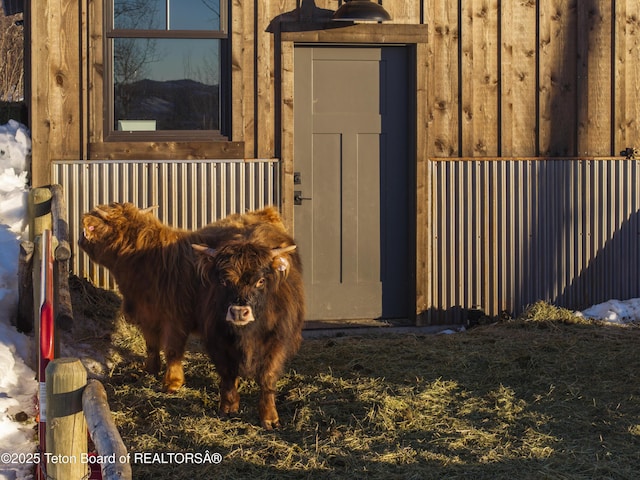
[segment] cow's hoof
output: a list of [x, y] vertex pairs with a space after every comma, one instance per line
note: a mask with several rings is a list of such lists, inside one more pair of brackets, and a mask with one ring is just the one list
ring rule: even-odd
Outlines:
[[174, 393], [178, 391], [183, 385], [183, 382], [170, 382], [172, 383], [167, 383], [163, 384], [163, 392], [168, 393]]
[[281, 426], [278, 418], [274, 419], [262, 419], [261, 422], [262, 427], [266, 430], [270, 430], [277, 429], [281, 428]]
[[239, 402], [237, 403], [232, 403], [228, 404], [220, 405], [219, 411], [219, 415], [222, 416], [236, 416], [239, 412]]

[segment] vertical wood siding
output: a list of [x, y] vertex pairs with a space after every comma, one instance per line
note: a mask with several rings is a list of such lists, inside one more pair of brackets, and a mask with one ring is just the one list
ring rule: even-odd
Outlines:
[[613, 298], [623, 299], [640, 296], [640, 248], [640, 193], [636, 188], [640, 179], [639, 161], [618, 159], [602, 160], [515, 160], [501, 159], [476, 161], [470, 160], [429, 161], [432, 184], [432, 277], [428, 282], [432, 297], [431, 320], [435, 322], [464, 321], [464, 309], [476, 306], [493, 316], [503, 311], [518, 315], [528, 305], [538, 300], [544, 300], [573, 309], [579, 309]]
[[26, 2], [25, 20], [29, 22], [26, 39], [30, 64], [26, 69], [25, 75], [29, 93], [27, 98], [32, 138], [32, 155], [35, 163], [32, 174], [32, 181], [35, 186], [48, 183], [48, 167], [52, 154], [62, 159], [79, 158], [82, 153], [82, 116], [81, 107], [85, 89], [82, 83], [80, 43], [83, 34], [79, 20], [81, 16], [81, 9], [78, 2], [67, 0], [53, 0], [44, 2]]
[[76, 246], [82, 223], [82, 215], [97, 205], [115, 202], [130, 202], [142, 208], [154, 205], [159, 205], [157, 214], [161, 221], [171, 226], [188, 229], [195, 229], [231, 214], [261, 208], [267, 205], [278, 205], [279, 179], [277, 160], [235, 161], [146, 161], [130, 162], [120, 161], [86, 162], [80, 161], [54, 162], [52, 170], [52, 181], [62, 185], [65, 193], [69, 218], [71, 245], [75, 247], [71, 266], [73, 274], [91, 279], [97, 286], [114, 289], [115, 285], [107, 270], [97, 266]]
[[635, 0], [537, 0], [519, 1], [475, 0], [452, 2], [445, 0], [424, 0], [425, 21], [430, 27], [429, 63], [431, 67], [428, 106], [430, 113], [428, 156], [433, 157], [503, 156], [614, 156], [624, 147], [637, 145], [640, 135], [638, 94], [640, 86], [640, 5]]

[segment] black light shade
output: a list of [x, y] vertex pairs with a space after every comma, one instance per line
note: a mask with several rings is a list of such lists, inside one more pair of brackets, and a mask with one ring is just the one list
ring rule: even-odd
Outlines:
[[335, 21], [377, 21], [381, 22], [391, 20], [391, 17], [387, 11], [380, 5], [369, 0], [345, 0], [335, 13], [332, 18]]

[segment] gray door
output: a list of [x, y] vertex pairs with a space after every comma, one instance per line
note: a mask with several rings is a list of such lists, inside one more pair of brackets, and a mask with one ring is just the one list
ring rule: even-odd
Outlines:
[[294, 208], [294, 228], [303, 261], [309, 320], [406, 317], [409, 295], [408, 260], [409, 256], [408, 227], [410, 192], [407, 115], [408, 107], [407, 63], [405, 49], [396, 47], [295, 47], [294, 79], [294, 152], [295, 188], [301, 201]]

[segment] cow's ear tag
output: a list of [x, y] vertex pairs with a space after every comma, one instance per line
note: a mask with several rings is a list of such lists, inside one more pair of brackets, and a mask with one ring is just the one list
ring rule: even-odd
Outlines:
[[276, 260], [276, 269], [281, 272], [285, 272], [289, 267], [290, 266], [289, 262], [286, 258], [282, 257], [277, 257]]
[[88, 239], [92, 238], [94, 235], [95, 226], [91, 225], [89, 225], [83, 229], [83, 236]]

